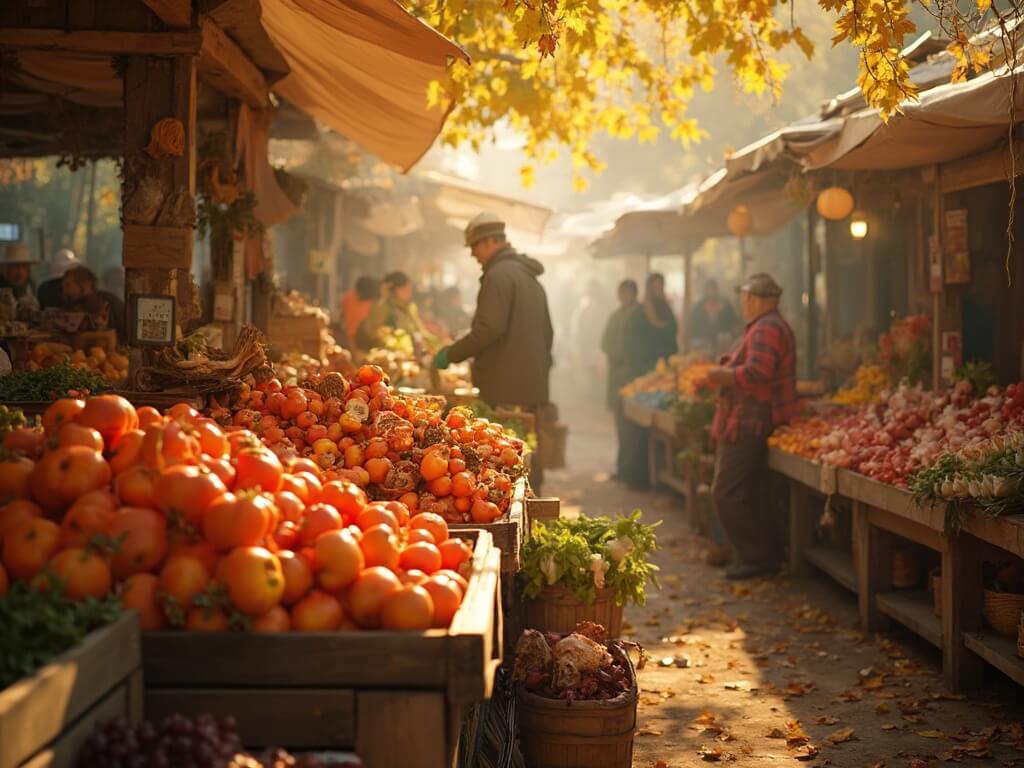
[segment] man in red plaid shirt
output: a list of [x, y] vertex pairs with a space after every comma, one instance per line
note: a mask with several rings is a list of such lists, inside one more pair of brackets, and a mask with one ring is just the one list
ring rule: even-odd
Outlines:
[[709, 383], [720, 391], [711, 433], [718, 447], [713, 492], [717, 515], [734, 551], [734, 562], [725, 572], [729, 579], [745, 579], [778, 571], [780, 557], [777, 532], [773, 529], [770, 509], [766, 503], [767, 457], [767, 439], [775, 427], [789, 420], [795, 413], [797, 406], [795, 379], [795, 341], [793, 331], [777, 310], [782, 289], [769, 274], [759, 273], [750, 276], [739, 289], [746, 327], [744, 337], [733, 353], [708, 374]]

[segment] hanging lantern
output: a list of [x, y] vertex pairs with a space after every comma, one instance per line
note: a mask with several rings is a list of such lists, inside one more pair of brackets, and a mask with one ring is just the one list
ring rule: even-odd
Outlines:
[[860, 211], [855, 211], [852, 215], [850, 223], [850, 233], [853, 238], [859, 240], [865, 238], [868, 233], [868, 222], [864, 213]]
[[816, 208], [819, 214], [825, 219], [836, 221], [844, 219], [853, 211], [854, 203], [852, 196], [845, 188], [834, 186], [824, 190], [818, 195]]
[[748, 207], [744, 205], [736, 205], [730, 212], [727, 218], [727, 226], [729, 230], [734, 236], [742, 238], [748, 235], [752, 228], [752, 215]]

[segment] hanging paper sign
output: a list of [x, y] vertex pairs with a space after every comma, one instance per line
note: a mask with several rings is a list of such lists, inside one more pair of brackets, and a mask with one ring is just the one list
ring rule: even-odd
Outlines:
[[175, 341], [175, 315], [176, 303], [174, 297], [159, 295], [131, 294], [129, 298], [130, 315], [131, 321], [129, 327], [131, 342], [136, 345], [171, 346]]
[[928, 237], [929, 269], [929, 289], [931, 293], [941, 293], [943, 288], [943, 269], [942, 256], [939, 238], [935, 234]]
[[961, 284], [970, 282], [970, 258], [968, 242], [968, 213], [966, 209], [958, 209], [945, 211], [945, 233], [943, 242], [945, 258], [945, 280], [947, 284]]
[[307, 259], [308, 268], [312, 272], [318, 274], [330, 274], [333, 272], [334, 260], [331, 253], [325, 250], [312, 249], [308, 252]]

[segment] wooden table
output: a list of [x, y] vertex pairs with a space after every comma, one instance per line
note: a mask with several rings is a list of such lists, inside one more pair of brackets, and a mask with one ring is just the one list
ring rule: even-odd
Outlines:
[[[883, 630], [890, 620], [899, 623], [942, 650], [945, 681], [952, 690], [980, 685], [985, 661], [1024, 686], [1024, 660], [1017, 655], [1015, 640], [998, 635], [984, 625], [982, 614], [982, 564], [987, 556], [1009, 554], [1024, 557], [1024, 515], [990, 518], [978, 512], [969, 515], [959, 534], [946, 530], [946, 505], [918, 506], [906, 490], [879, 482], [846, 469], [836, 469], [771, 448], [769, 452], [769, 468], [790, 480], [790, 563], [793, 574], [805, 573], [812, 567], [825, 573], [857, 595], [862, 628], [868, 632]], [[906, 539], [940, 553], [942, 575], [941, 618], [934, 613], [932, 602], [926, 590], [893, 590], [891, 585], [893, 544]], [[828, 496], [850, 499], [853, 503], [853, 540], [851, 553], [815, 544], [813, 529]]]

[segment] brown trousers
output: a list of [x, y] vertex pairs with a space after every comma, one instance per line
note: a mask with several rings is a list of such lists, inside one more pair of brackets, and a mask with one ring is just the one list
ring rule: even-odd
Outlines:
[[722, 441], [718, 446], [713, 487], [713, 495], [717, 517], [734, 551], [736, 562], [770, 568], [778, 567], [781, 555], [778, 550], [776, 533], [773, 529], [773, 516], [767, 493], [767, 442], [763, 437], [741, 437], [733, 442]]

